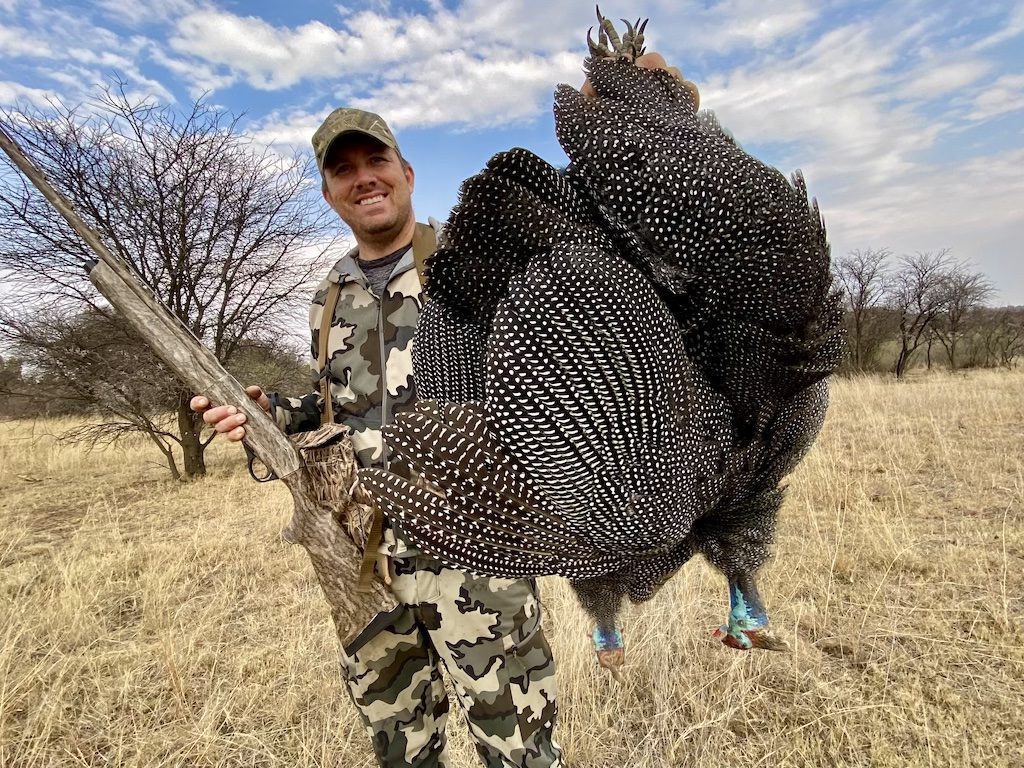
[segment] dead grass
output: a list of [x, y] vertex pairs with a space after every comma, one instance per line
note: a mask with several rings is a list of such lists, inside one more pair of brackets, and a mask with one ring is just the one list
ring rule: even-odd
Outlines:
[[[650, 603], [633, 609], [629, 623], [630, 679], [620, 689], [594, 667], [581, 613], [563, 583], [549, 579], [543, 588], [561, 687], [559, 738], [576, 768], [749, 765], [1024, 765], [1024, 604], [1024, 373], [974, 373], [962, 376], [921, 376], [903, 384], [870, 378], [837, 382], [829, 421], [815, 449], [794, 476], [779, 528], [776, 558], [766, 571], [763, 586], [777, 626], [794, 645], [792, 654], [740, 654], [717, 645], [708, 634], [726, 614], [724, 579], [696, 560]], [[218, 447], [211, 479], [191, 485], [172, 485], [143, 443], [90, 454], [53, 443], [58, 423], [0, 424], [0, 766], [372, 766], [368, 745], [341, 686], [330, 622], [305, 554], [278, 541], [289, 507], [283, 489], [250, 482], [234, 449]], [[477, 765], [459, 721], [449, 726], [457, 768]]]

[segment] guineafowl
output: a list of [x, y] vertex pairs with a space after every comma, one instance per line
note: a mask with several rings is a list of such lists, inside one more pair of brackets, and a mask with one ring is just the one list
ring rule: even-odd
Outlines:
[[502, 577], [566, 576], [595, 623], [593, 637], [601, 665], [616, 671], [623, 658], [623, 639], [616, 620], [623, 598], [645, 601], [690, 557], [700, 552], [728, 578], [731, 609], [718, 635], [733, 648], [785, 647], [772, 632], [754, 578], [769, 552], [782, 493], [780, 483], [807, 451], [822, 424], [827, 404], [826, 381], [845, 349], [839, 301], [831, 286], [828, 249], [822, 219], [799, 174], [792, 181], [745, 153], [712, 116], [697, 111], [696, 88], [665, 70], [638, 67], [645, 23], [629, 24], [621, 40], [599, 12], [599, 38], [584, 65], [594, 96], [563, 85], [555, 91], [556, 132], [571, 164], [560, 171], [522, 148], [498, 154], [462, 188], [439, 250], [428, 265], [427, 303], [415, 332], [414, 367], [421, 403], [385, 431], [390, 449], [414, 465], [424, 481], [414, 484], [375, 469], [361, 472], [362, 485], [423, 551], [459, 568]]

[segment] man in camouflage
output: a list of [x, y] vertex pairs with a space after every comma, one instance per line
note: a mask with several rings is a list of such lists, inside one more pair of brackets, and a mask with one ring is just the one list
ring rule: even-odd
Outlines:
[[[382, 767], [442, 768], [447, 765], [445, 729], [449, 705], [441, 671], [446, 669], [465, 712], [478, 752], [487, 768], [546, 768], [564, 765], [552, 734], [556, 716], [554, 663], [541, 626], [541, 607], [533, 581], [477, 577], [445, 566], [411, 548], [397, 528], [386, 521], [379, 553], [385, 556], [392, 590], [401, 605], [390, 614], [382, 615], [341, 652], [343, 674]], [[324, 198], [352, 230], [357, 246], [339, 260], [316, 290], [310, 311], [315, 376], [327, 377], [335, 421], [348, 425], [361, 466], [380, 466], [408, 475], [409, 469], [389, 460], [380, 429], [416, 400], [411, 361], [412, 338], [423, 298], [412, 242], [418, 231], [411, 204], [414, 175], [385, 121], [376, 115], [351, 108], [333, 111], [313, 136], [313, 147], [322, 176]], [[283, 398], [252, 387], [249, 394], [272, 412], [284, 430], [295, 433], [320, 426], [323, 398], [318, 391], [301, 398]], [[192, 404], [216, 430], [237, 441], [244, 436], [244, 416], [231, 406], [213, 407], [199, 395]], [[328, 328], [327, 360], [321, 372], [317, 359], [324, 311], [334, 284], [337, 301]]]

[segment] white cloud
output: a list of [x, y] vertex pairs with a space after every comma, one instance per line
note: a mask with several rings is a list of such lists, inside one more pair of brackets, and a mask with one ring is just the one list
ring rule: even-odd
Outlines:
[[158, 65], [164, 67], [186, 84], [190, 95], [194, 98], [234, 85], [239, 79], [237, 75], [226, 71], [219, 71], [214, 67], [193, 59], [186, 60], [167, 55], [162, 49], [154, 46], [149, 52], [152, 61]]
[[[70, 61], [75, 62], [74, 69], [83, 75], [81, 83], [102, 83], [108, 81], [112, 75], [130, 82], [135, 90], [165, 102], [173, 102], [174, 98], [170, 91], [161, 83], [143, 74], [137, 64], [138, 48], [132, 58], [106, 51], [95, 51], [79, 48], [75, 48], [68, 51]], [[85, 69], [90, 65], [92, 69]]]
[[1012, 10], [1005, 22], [1000, 25], [1000, 29], [973, 44], [972, 49], [977, 50], [985, 50], [1024, 34], [1024, 3], [1018, 2]]
[[122, 24], [129, 26], [137, 26], [150, 25], [156, 21], [166, 21], [192, 11], [198, 7], [196, 3], [189, 0], [95, 0], [96, 5], [111, 18]]
[[[577, 10], [559, 10], [540, 0], [469, 0], [453, 12], [438, 2], [430, 3], [430, 14], [390, 15], [364, 10], [340, 17], [337, 29], [317, 21], [294, 27], [278, 27], [259, 19], [206, 8], [179, 19], [170, 42], [174, 55], [152, 54], [165, 65], [207, 91], [242, 81], [260, 90], [282, 90], [307, 81], [335, 100], [385, 111], [396, 126], [431, 125], [447, 123], [483, 126], [532, 118], [547, 108], [554, 84], [562, 80], [581, 82], [582, 42], [577, 25], [558, 21]], [[293, 136], [299, 131], [289, 124], [267, 122], [264, 128]], [[572, 38], [578, 49], [572, 55], [558, 47]], [[303, 135], [309, 122], [300, 116]]]
[[729, 50], [737, 46], [752, 45], [758, 48], [765, 48], [792, 35], [806, 31], [809, 25], [821, 12], [821, 7], [802, 0], [784, 0], [766, 3], [758, 0], [727, 0], [710, 7], [706, 19], [694, 19], [691, 26], [698, 31], [708, 50]]
[[50, 80], [64, 86], [64, 99], [69, 102], [82, 101], [95, 94], [97, 89], [113, 82], [115, 76], [122, 79], [131, 93], [139, 100], [149, 100], [154, 98], [165, 103], [170, 103], [174, 101], [172, 94], [159, 82], [142, 76], [132, 71], [97, 68], [68, 63], [58, 67], [42, 70]]
[[103, 26], [95, 24], [88, 15], [77, 9], [63, 7], [58, 4], [44, 3], [36, 1], [20, 16], [28, 33], [44, 38], [48, 43], [54, 58], [68, 57], [67, 50], [75, 48], [85, 48], [96, 51], [101, 50], [116, 51], [123, 55], [134, 55], [135, 49], [129, 42], [113, 31]]
[[969, 119], [976, 121], [988, 120], [1001, 115], [1024, 109], [1024, 75], [1005, 75], [996, 80], [993, 84], [976, 96], [973, 101], [973, 109], [969, 115]]
[[[483, 126], [507, 116], [516, 120], [536, 114], [549, 99], [553, 85], [562, 80], [581, 82], [583, 28], [594, 21], [588, 8], [544, 0], [466, 0], [453, 10], [433, 1], [427, 13], [396, 13], [340, 7], [336, 27], [317, 20], [294, 27], [274, 26], [263, 19], [206, 7], [178, 19], [169, 45], [180, 61], [163, 60], [177, 72], [193, 71], [193, 78], [207, 88], [241, 80], [260, 90], [282, 90], [305, 81], [325, 83], [350, 81], [367, 93], [365, 102], [413, 98], [402, 118], [408, 124], [434, 124], [445, 121], [436, 111], [442, 108], [452, 113], [451, 122], [471, 122], [479, 115]], [[765, 6], [756, 0], [727, 0], [707, 10], [688, 2], [684, 10], [698, 19], [683, 26], [687, 36], [700, 27], [699, 48], [719, 50], [742, 45], [766, 46], [802, 30], [820, 13], [806, 0], [777, 0]], [[430, 97], [429, 90], [457, 97], [470, 84], [483, 90], [479, 105], [444, 102], [443, 96]], [[678, 4], [664, 10], [663, 36], [670, 35], [681, 12]], [[505, 78], [494, 83], [489, 77]]]
[[931, 99], [958, 91], [978, 81], [992, 70], [992, 64], [986, 61], [973, 60], [933, 65], [929, 62], [919, 73], [911, 74], [910, 79], [900, 90], [903, 95], [913, 98]]
[[[324, 81], [359, 75], [394, 80], [419, 72], [423, 63], [451, 53], [495, 51], [509, 59], [514, 53], [523, 56], [525, 66], [531, 66], [530, 55], [557, 55], [559, 45], [568, 42], [575, 25], [558, 23], [567, 13], [537, 0], [526, 2], [469, 0], [454, 13], [435, 3], [430, 16], [419, 14], [389, 15], [373, 11], [362, 11], [344, 16], [338, 29], [316, 20], [293, 28], [274, 26], [257, 17], [244, 17], [224, 11], [209, 9], [193, 12], [178, 21], [169, 45], [177, 55], [200, 61], [220, 72], [232, 73], [258, 89], [273, 90], [288, 88], [304, 80]], [[580, 47], [583, 39], [577, 35], [576, 46]]]
[[879, 183], [908, 168], [909, 156], [932, 143], [942, 126], [920, 120], [910, 107], [890, 104], [886, 92], [895, 58], [894, 45], [880, 45], [873, 28], [861, 24], [831, 30], [805, 51], [789, 58], [773, 58], [714, 77], [701, 84], [702, 104], [717, 111], [724, 125], [734, 132], [740, 142], [799, 146], [799, 157], [792, 159], [806, 167], [817, 166], [816, 171], [838, 177], [850, 174]]
[[689, 63], [704, 53], [724, 54], [736, 51], [765, 50], [790, 38], [804, 37], [826, 10], [824, 4], [801, 0], [726, 0], [710, 3], [699, 0], [649, 0], [640, 3], [630, 12], [631, 16], [651, 19], [648, 31], [648, 49], [679, 54], [677, 63], [685, 70]]
[[531, 119], [548, 107], [553, 83], [575, 80], [582, 83], [578, 55], [565, 53], [547, 57], [498, 54], [480, 60], [461, 51], [432, 57], [408, 77], [375, 90], [372, 96], [352, 100], [353, 106], [385, 114], [396, 128], [450, 124], [462, 124], [478, 127], [508, 124]]
[[[255, 17], [245, 18], [219, 11], [205, 10], [190, 15], [179, 21], [170, 42], [171, 50], [210, 65], [206, 71], [233, 73], [257, 89], [273, 90], [289, 87], [306, 78], [330, 78], [353, 68], [353, 62], [364, 62], [368, 47], [319, 22], [311, 22], [295, 29], [277, 28]], [[377, 55], [378, 61], [383, 61], [393, 53], [381, 50]], [[182, 71], [190, 64], [182, 64]]]
[[257, 143], [277, 148], [300, 148], [304, 150], [309, 148], [310, 139], [324, 117], [320, 112], [313, 113], [301, 110], [294, 110], [284, 113], [272, 113], [265, 118], [249, 126], [247, 132]]
[[1018, 266], [1020, 232], [1024, 226], [1024, 176], [1018, 172], [1024, 165], [1024, 150], [1016, 149], [947, 165], [926, 167], [864, 195], [857, 190], [822, 201], [834, 254], [854, 248], [886, 246], [899, 253], [950, 248], [955, 258], [968, 260], [993, 280], [1006, 302], [1024, 303], [1024, 278]]
[[[478, 127], [508, 124], [532, 119], [540, 112], [549, 108], [553, 83], [564, 81], [582, 82], [577, 54], [559, 54], [549, 57], [496, 54], [486, 58], [478, 58], [463, 52], [440, 53], [420, 63], [414, 71], [375, 87], [370, 96], [359, 96], [351, 92], [336, 92], [332, 101], [383, 114], [400, 137], [402, 129], [447, 125]], [[294, 110], [289, 112], [276, 112], [251, 126], [249, 130], [256, 140], [271, 145], [307, 148], [310, 137], [323, 118], [323, 111]]]
[[142, 73], [141, 64], [153, 43], [143, 36], [123, 37], [110, 29], [96, 24], [88, 13], [39, 0], [22, 0], [16, 12], [22, 27], [14, 29], [0, 27], [0, 57], [36, 58], [36, 77], [31, 85], [36, 86], [40, 78], [47, 78], [63, 88], [61, 95], [68, 102], [83, 101], [99, 86], [115, 78], [124, 79], [132, 88], [166, 101], [174, 101], [171, 92], [160, 82]]
[[26, 29], [6, 26], [0, 26], [0, 56], [21, 57], [48, 57], [52, 55], [49, 45]]
[[980, 157], [943, 167], [925, 167], [900, 179], [895, 179], [869, 198], [858, 197], [849, 199], [849, 207], [839, 198], [829, 212], [830, 228], [846, 239], [880, 238], [885, 244], [894, 240], [906, 242], [908, 235], [919, 237], [922, 231], [929, 232], [936, 241], [956, 240], [962, 244], [980, 229], [1024, 223], [1024, 206], [1006, 206], [1007, 201], [1024, 201], [1024, 177], [1017, 170], [1024, 165], [1024, 151], [1019, 149]]
[[26, 102], [36, 107], [44, 108], [52, 101], [58, 98], [55, 92], [48, 90], [30, 87], [16, 82], [6, 81], [0, 81], [0, 104], [10, 106]]

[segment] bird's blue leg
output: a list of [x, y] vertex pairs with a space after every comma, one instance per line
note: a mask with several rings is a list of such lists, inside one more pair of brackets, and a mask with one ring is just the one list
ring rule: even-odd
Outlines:
[[622, 677], [620, 671], [625, 661], [625, 646], [622, 634], [617, 625], [617, 617], [625, 593], [624, 586], [625, 577], [620, 571], [597, 577], [573, 581], [572, 585], [582, 606], [594, 621], [595, 628], [591, 636], [599, 665], [603, 668], [609, 670], [615, 679], [621, 681]]
[[603, 668], [608, 669], [617, 681], [622, 682], [620, 670], [624, 663], [625, 657], [625, 643], [620, 629], [614, 623], [607, 627], [600, 623], [595, 626], [592, 635], [592, 639], [599, 665]]
[[775, 636], [768, 627], [768, 617], [759, 593], [753, 576], [746, 573], [729, 579], [730, 607], [728, 622], [715, 631], [715, 636], [728, 646], [742, 650], [757, 648], [772, 650], [788, 650], [788, 644], [783, 640]]

